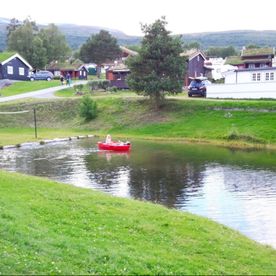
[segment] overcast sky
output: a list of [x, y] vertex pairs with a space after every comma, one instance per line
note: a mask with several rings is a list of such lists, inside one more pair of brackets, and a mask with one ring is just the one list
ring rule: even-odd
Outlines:
[[29, 16], [37, 23], [71, 23], [81, 25], [98, 26], [120, 30], [130, 35], [141, 35], [140, 23], [152, 23], [157, 19], [164, 15], [168, 22], [167, 29], [171, 31], [175, 34], [214, 31], [241, 30], [276, 30], [276, 0], [264, 0], [260, 1], [246, 0], [233, 0], [229, 1], [219, 0], [198, 0], [194, 1], [184, 0], [116, 0], [81, 0], [77, 1], [55, 0], [10, 0], [6, 1], [2, 0], [0, 10], [0, 17], [11, 18], [16, 18], [22, 20]]

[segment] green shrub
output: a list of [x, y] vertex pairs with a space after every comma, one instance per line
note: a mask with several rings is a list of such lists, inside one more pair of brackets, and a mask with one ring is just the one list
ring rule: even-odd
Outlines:
[[87, 95], [83, 97], [80, 104], [80, 116], [84, 118], [87, 121], [91, 120], [97, 117], [97, 106], [96, 102], [92, 100], [92, 98], [88, 95]]
[[115, 86], [111, 86], [113, 87], [108, 87], [108, 89], [107, 90], [111, 92], [118, 92], [119, 89]]
[[105, 92], [110, 85], [110, 81], [108, 80], [100, 80], [99, 83], [99, 88], [105, 90]]
[[110, 84], [111, 83], [107, 80], [92, 80], [87, 83], [88, 86], [91, 91], [98, 90], [102, 89], [106, 91]]
[[84, 86], [83, 84], [77, 84], [79, 85], [74, 85], [74, 90], [77, 92], [79, 92], [83, 90]]

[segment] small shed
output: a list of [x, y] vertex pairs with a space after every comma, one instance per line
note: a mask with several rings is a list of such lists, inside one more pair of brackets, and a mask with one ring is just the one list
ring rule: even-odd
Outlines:
[[32, 67], [22, 56], [17, 53], [11, 52], [3, 52], [1, 53], [0, 54], [0, 79], [21, 80], [28, 80], [29, 73], [32, 69]]
[[114, 86], [121, 89], [127, 89], [129, 88], [126, 82], [126, 80], [127, 76], [130, 74], [130, 71], [125, 64], [121, 63], [110, 67], [110, 68], [106, 70], [106, 79], [110, 81], [111, 86]]
[[70, 62], [71, 61], [61, 62], [55, 61], [51, 63], [50, 64], [46, 69], [54, 74], [54, 76], [58, 77], [62, 75], [62, 76], [66, 76], [69, 73], [72, 79], [77, 79], [86, 80], [88, 75], [88, 70], [84, 64], [79, 60], [74, 60], [76, 61]]

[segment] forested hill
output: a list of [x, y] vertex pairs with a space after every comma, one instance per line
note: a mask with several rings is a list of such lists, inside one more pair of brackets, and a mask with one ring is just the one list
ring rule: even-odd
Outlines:
[[[184, 34], [182, 35], [184, 43], [198, 42], [203, 50], [212, 47], [218, 47], [233, 46], [238, 49], [240, 49], [244, 46], [251, 44], [262, 46], [276, 47], [276, 31], [264, 31], [242, 30], [237, 31], [214, 32], [202, 33]], [[111, 33], [115, 37], [116, 37], [120, 45], [136, 45], [141, 41], [141, 37], [127, 35], [121, 31], [112, 29], [108, 29], [100, 27], [90, 26], [83, 26], [71, 24], [56, 24], [66, 37], [67, 41], [71, 48], [76, 49], [81, 45], [93, 34], [98, 33], [100, 29], [105, 29]], [[10, 20], [4, 18], [0, 18], [0, 51], [6, 48], [6, 27]], [[38, 25], [42, 28], [44, 26]]]
[[276, 30], [255, 31], [253, 30], [234, 30], [236, 31], [213, 32], [204, 33], [184, 34], [182, 35], [183, 39], [186, 43], [194, 42], [194, 41], [199, 43], [204, 50], [210, 47], [221, 47], [232, 46], [239, 49], [245, 46], [252, 44], [260, 46], [260, 47], [265, 46], [276, 47]]

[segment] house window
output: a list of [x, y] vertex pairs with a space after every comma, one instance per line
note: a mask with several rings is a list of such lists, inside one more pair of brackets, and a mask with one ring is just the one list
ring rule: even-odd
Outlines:
[[261, 63], [260, 66], [260, 68], [264, 68], [267, 67], [265, 63]]
[[80, 75], [81, 77], [83, 72], [81, 71], [80, 71]]
[[270, 77], [269, 79], [270, 74], [268, 73], [266, 73], [265, 78], [266, 81], [269, 81]]
[[25, 69], [23, 67], [19, 67], [19, 74], [20, 76], [24, 76], [25, 74]]
[[255, 68], [255, 64], [250, 64], [249, 63], [248, 68], [252, 68], [250, 69]]
[[260, 81], [261, 79], [261, 73], [257, 73], [257, 81]]
[[9, 75], [13, 75], [13, 66], [7, 66], [7, 72]]
[[270, 80], [274, 80], [274, 72], [271, 72], [270, 75]]
[[256, 73], [253, 73], [252, 76], [252, 81], [256, 81]]

